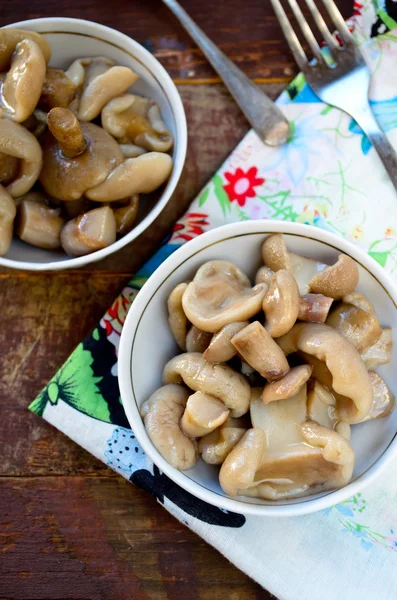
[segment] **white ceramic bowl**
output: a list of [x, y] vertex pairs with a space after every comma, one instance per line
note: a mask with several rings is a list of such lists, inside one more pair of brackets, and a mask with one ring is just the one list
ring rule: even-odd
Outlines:
[[[199, 236], [176, 251], [154, 273], [140, 291], [129, 312], [121, 336], [118, 367], [120, 390], [126, 414], [137, 439], [146, 453], [161, 470], [175, 482], [195, 496], [220, 508], [247, 514], [270, 516], [294, 516], [321, 510], [349, 498], [370, 482], [393, 461], [397, 461], [397, 409], [388, 417], [352, 427], [352, 444], [356, 453], [356, 465], [351, 483], [343, 488], [293, 500], [272, 502], [251, 498], [229, 498], [221, 489], [218, 479], [218, 468], [207, 464], [200, 460], [194, 468], [182, 473], [169, 465], [155, 449], [146, 433], [139, 411], [140, 406], [162, 383], [162, 370], [167, 361], [179, 352], [168, 325], [166, 303], [168, 295], [178, 283], [191, 279], [200, 265], [213, 258], [233, 261], [252, 278], [261, 263], [260, 247], [267, 233], [284, 233], [287, 246], [291, 251], [328, 263], [333, 263], [341, 252], [349, 255], [358, 262], [360, 274], [358, 289], [366, 294], [374, 304], [382, 324], [391, 326], [397, 338], [397, 290], [386, 273], [378, 264], [352, 244], [323, 230], [299, 224], [274, 221], [250, 221], [224, 226]], [[397, 396], [397, 379], [395, 375], [397, 360], [397, 347], [395, 344], [392, 362], [377, 369]]]
[[46, 270], [57, 270], [79, 267], [88, 263], [97, 261], [118, 250], [136, 238], [147, 229], [168, 203], [180, 177], [185, 160], [187, 144], [187, 130], [186, 119], [182, 102], [178, 92], [170, 77], [160, 63], [142, 46], [127, 36], [115, 30], [93, 22], [69, 18], [44, 18], [18, 22], [7, 26], [39, 32], [46, 38], [52, 49], [50, 66], [66, 69], [76, 58], [88, 56], [105, 56], [115, 60], [116, 64], [128, 66], [141, 76], [131, 89], [135, 93], [149, 97], [159, 104], [163, 118], [174, 137], [175, 142], [173, 153], [174, 166], [170, 179], [155, 204], [142, 206], [138, 217], [140, 221], [130, 232], [110, 246], [85, 256], [74, 258], [68, 257], [64, 252], [48, 251], [29, 245], [14, 237], [11, 247], [6, 256], [0, 258], [0, 265], [15, 268], [39, 271]]

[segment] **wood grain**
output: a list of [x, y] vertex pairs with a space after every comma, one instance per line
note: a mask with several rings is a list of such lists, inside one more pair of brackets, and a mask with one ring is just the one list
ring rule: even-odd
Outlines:
[[216, 551], [168, 514], [161, 505], [120, 478], [95, 477], [10, 478], [1, 482], [0, 507], [0, 597], [15, 600], [127, 600], [224, 600], [226, 591], [228, 600], [265, 600], [270, 597], [246, 576], [232, 566]]

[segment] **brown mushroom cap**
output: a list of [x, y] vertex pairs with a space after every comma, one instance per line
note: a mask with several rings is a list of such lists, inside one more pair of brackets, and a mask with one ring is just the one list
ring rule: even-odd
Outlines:
[[391, 359], [393, 344], [393, 332], [391, 328], [384, 328], [378, 341], [374, 345], [370, 347], [362, 354], [362, 358], [368, 370], [369, 369], [373, 369], [377, 366], [383, 364], [388, 364]]
[[382, 329], [377, 317], [370, 314], [354, 305], [341, 302], [331, 311], [325, 323], [332, 327], [352, 343], [360, 354], [364, 352], [378, 341], [382, 333]]
[[18, 211], [16, 233], [22, 240], [34, 246], [46, 249], [57, 249], [61, 247], [60, 235], [64, 220], [60, 215], [61, 211], [32, 200], [22, 199], [18, 207]]
[[215, 333], [221, 330], [224, 326], [233, 322], [247, 320], [260, 311], [263, 299], [267, 286], [263, 284], [258, 285], [252, 288], [246, 275], [235, 265], [227, 261], [216, 260], [207, 262], [199, 268], [193, 280], [185, 291], [183, 298], [183, 307], [188, 319], [201, 330]]
[[17, 43], [12, 57], [11, 64], [1, 88], [1, 99], [5, 109], [0, 109], [0, 113], [8, 113], [11, 119], [19, 123], [26, 120], [33, 112], [39, 100], [44, 80], [46, 69], [46, 64], [44, 56], [39, 45], [33, 40], [27, 38]]
[[167, 300], [168, 316], [168, 322], [176, 342], [182, 351], [186, 351], [186, 344], [187, 328], [188, 322], [182, 306], [182, 296], [187, 287], [188, 283], [181, 283], [176, 286], [169, 295]]
[[181, 429], [187, 436], [193, 438], [202, 437], [210, 433], [223, 424], [227, 419], [229, 415], [229, 411], [226, 407], [223, 402], [213, 396], [198, 391], [189, 397], [180, 423]]
[[0, 184], [0, 257], [7, 253], [11, 244], [13, 232], [13, 226], [16, 213], [16, 207], [12, 198], [5, 188]]
[[263, 390], [262, 397], [262, 401], [266, 404], [276, 401], [284, 400], [296, 395], [309, 379], [313, 369], [310, 365], [301, 365], [293, 368], [280, 379], [274, 382], [266, 384]]
[[193, 325], [189, 330], [186, 337], [186, 348], [187, 352], [195, 352], [204, 353], [211, 341], [212, 337], [212, 333], [202, 331]]
[[262, 246], [262, 258], [265, 265], [266, 266], [275, 272], [282, 269], [290, 271], [291, 267], [290, 255], [286, 247], [282, 234], [275, 234], [267, 237]]
[[312, 322], [318, 322], [323, 323], [326, 321], [333, 299], [320, 294], [306, 294], [300, 297], [298, 320]]
[[23, 30], [12, 28], [2, 28], [0, 31], [0, 73], [6, 71], [7, 68], [11, 61], [13, 53], [17, 44], [26, 39], [34, 41], [40, 48], [44, 56], [46, 64], [48, 63], [51, 56], [51, 49], [49, 44], [43, 36], [36, 32]]
[[56, 107], [68, 108], [74, 97], [76, 92], [75, 86], [71, 80], [64, 71], [60, 69], [48, 68], [46, 72], [39, 101], [40, 106], [44, 105], [48, 110]]
[[166, 364], [163, 374], [163, 380], [165, 384], [172, 383], [180, 383], [184, 382], [190, 389], [214, 396], [222, 401], [231, 412], [231, 417], [240, 417], [248, 411], [251, 393], [249, 385], [243, 376], [232, 369], [228, 366], [207, 363], [201, 354], [197, 353], [184, 353], [172, 359]]
[[300, 304], [300, 296], [298, 286], [293, 276], [284, 269], [279, 269], [273, 276], [271, 280], [270, 286], [264, 298], [262, 306], [266, 317], [266, 328], [272, 338], [276, 338], [281, 336], [288, 332], [295, 323], [298, 317]]
[[120, 165], [113, 170], [103, 182], [92, 188], [87, 193], [87, 197], [93, 200], [101, 202], [108, 202], [125, 198], [140, 193], [147, 194], [152, 192], [165, 183], [171, 173], [173, 165], [172, 158], [167, 154], [156, 152], [149, 152], [135, 158], [127, 159]]
[[4, 153], [0, 151], [0, 184], [6, 185], [16, 178], [18, 171], [18, 158]]
[[247, 430], [244, 419], [236, 419], [229, 417], [225, 423], [214, 431], [201, 438], [198, 443], [199, 452], [202, 456], [203, 460], [208, 464], [219, 465], [223, 463], [226, 457], [242, 437]]
[[269, 381], [273, 381], [282, 378], [289, 370], [288, 362], [282, 350], [272, 338], [263, 326], [258, 321], [254, 321], [232, 338], [231, 342], [241, 357], [261, 375]]
[[376, 313], [375, 308], [371, 301], [363, 294], [357, 291], [353, 291], [343, 296], [342, 301], [347, 304], [351, 304], [375, 317], [377, 316]]
[[181, 470], [191, 469], [198, 461], [197, 443], [184, 435], [179, 424], [189, 396], [189, 391], [178, 385], [167, 385], [157, 390], [141, 407], [141, 413], [148, 436], [159, 453], [174, 467]]
[[[81, 124], [81, 129], [85, 143], [85, 150], [73, 158], [67, 158], [62, 152], [58, 140], [50, 133], [46, 134], [43, 146], [43, 167], [39, 177], [44, 188], [49, 195], [60, 200], [76, 200], [82, 197], [86, 191], [101, 183], [115, 167], [123, 162], [123, 156], [116, 141], [106, 132], [101, 128], [93, 124]], [[62, 116], [66, 114], [69, 120], [70, 111], [60, 108], [51, 110]], [[61, 143], [65, 146], [65, 137], [60, 135], [60, 125], [55, 132], [61, 137]]]
[[39, 143], [33, 134], [32, 134], [23, 126], [7, 118], [0, 118], [0, 152], [7, 155], [20, 159], [17, 177], [7, 184], [7, 190], [11, 196], [15, 198], [22, 196], [29, 191], [38, 178], [42, 164], [42, 151]]
[[[358, 423], [369, 413], [372, 397], [372, 389], [368, 374], [360, 355], [351, 343], [338, 332], [327, 325], [316, 323], [298, 323], [287, 334], [277, 340], [281, 350], [287, 355], [299, 350], [316, 359], [331, 373], [332, 387], [338, 395], [338, 410], [342, 420], [351, 423]], [[315, 368], [314, 376], [326, 385], [318, 375]]]
[[133, 227], [138, 215], [139, 205], [139, 195], [135, 194], [129, 198], [128, 203], [123, 206], [112, 206], [116, 222], [117, 233], [120, 237], [123, 236], [130, 231]]
[[249, 325], [249, 321], [243, 321], [226, 324], [218, 333], [213, 335], [209, 345], [202, 356], [209, 362], [219, 363], [228, 361], [236, 355], [236, 350], [231, 341], [234, 336], [247, 326]]
[[359, 281], [359, 272], [356, 262], [349, 256], [341, 254], [335, 264], [327, 267], [322, 271], [313, 277], [309, 282], [310, 292], [315, 293], [319, 293], [335, 299], [340, 299], [345, 295], [354, 291]]
[[103, 206], [92, 210], [82, 214], [76, 218], [69, 221], [65, 224], [61, 232], [61, 244], [66, 253], [72, 256], [82, 256], [106, 247], [116, 241], [116, 225], [113, 211], [107, 206]]

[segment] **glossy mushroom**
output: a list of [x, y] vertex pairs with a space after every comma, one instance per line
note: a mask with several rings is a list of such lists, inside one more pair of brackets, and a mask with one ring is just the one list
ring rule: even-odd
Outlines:
[[14, 220], [16, 215], [16, 207], [13, 199], [4, 187], [0, 183], [0, 256], [3, 256], [8, 251], [12, 241]]
[[131, 94], [125, 94], [110, 101], [103, 109], [101, 115], [102, 125], [106, 130], [123, 144], [134, 144], [149, 151], [167, 152], [172, 148], [173, 142], [172, 136], [162, 119], [158, 105], [149, 99]]
[[[32, 35], [33, 32], [26, 32], [26, 35], [22, 36], [20, 30], [12, 30], [8, 33], [0, 32], [0, 71], [7, 71], [1, 87], [0, 116], [6, 115], [16, 122], [20, 123], [26, 120], [33, 112], [39, 100], [46, 72], [46, 59], [50, 53], [47, 42], [38, 34]], [[43, 53], [44, 47], [47, 53]]]
[[229, 417], [223, 425], [200, 439], [198, 443], [198, 449], [204, 461], [208, 464], [219, 465], [223, 463], [226, 457], [242, 437], [247, 430], [245, 419], [236, 419]]
[[381, 336], [382, 330], [378, 318], [351, 304], [341, 302], [331, 311], [325, 323], [332, 327], [352, 343], [359, 353], [363, 353], [377, 342]]
[[186, 348], [187, 352], [195, 352], [204, 353], [210, 343], [212, 338], [212, 334], [208, 332], [205, 332], [192, 325], [189, 330], [186, 337]]
[[266, 284], [260, 284], [252, 288], [247, 276], [235, 265], [227, 261], [214, 260], [206, 263], [199, 268], [193, 280], [188, 286], [183, 296], [183, 308], [188, 319], [201, 330], [214, 333], [218, 332], [226, 325], [233, 322], [247, 320], [261, 310], [262, 301], [267, 289]]
[[9, 183], [16, 178], [18, 171], [18, 158], [4, 153], [0, 151], [0, 184], [5, 186]]
[[[303, 352], [308, 362], [314, 366], [314, 377], [337, 393], [338, 410], [342, 420], [352, 424], [359, 422], [369, 413], [372, 397], [372, 386], [366, 369], [360, 355], [351, 343], [338, 332], [327, 325], [316, 323], [298, 323], [284, 336], [277, 340], [281, 350], [287, 355], [299, 351]], [[329, 374], [329, 379], [325, 381], [321, 379], [321, 375], [315, 367], [316, 362], [323, 366], [325, 374]], [[312, 364], [311, 358], [315, 359]]]
[[182, 306], [182, 297], [187, 287], [188, 283], [181, 283], [176, 286], [169, 295], [167, 300], [168, 316], [168, 322], [176, 342], [182, 351], [186, 351], [186, 344], [187, 328], [188, 322]]
[[327, 319], [330, 308], [333, 302], [333, 298], [329, 298], [321, 294], [306, 294], [300, 297], [299, 306], [298, 320], [309, 322], [317, 322], [324, 323]]
[[51, 196], [60, 200], [68, 201], [80, 199], [88, 190], [105, 180], [109, 173], [124, 160], [122, 153], [116, 141], [106, 132], [102, 128], [90, 123], [80, 124], [73, 113], [69, 109], [55, 108], [48, 113], [48, 123], [50, 131], [46, 134], [43, 146], [43, 167], [40, 174], [40, 180], [46, 192]]
[[138, 75], [129, 68], [124, 66], [115, 66], [113, 61], [104, 57], [92, 57], [78, 59], [73, 63], [65, 73], [78, 90], [78, 100], [75, 107], [76, 115], [80, 121], [85, 122], [91, 121], [98, 116], [103, 108], [111, 99], [115, 98], [126, 91], [138, 79]]
[[104, 206], [92, 210], [82, 214], [66, 223], [62, 229], [61, 234], [61, 244], [66, 253], [71, 256], [80, 256], [85, 255], [106, 247], [110, 245], [116, 241], [116, 224], [113, 212], [108, 206]]
[[247, 430], [225, 459], [221, 467], [219, 475], [220, 484], [225, 493], [231, 496], [242, 495], [245, 490], [253, 486], [256, 473], [262, 464], [264, 454], [267, 442], [265, 432], [258, 428]]
[[227, 419], [229, 415], [229, 411], [226, 407], [223, 402], [211, 395], [199, 391], [189, 396], [180, 424], [181, 430], [189, 437], [193, 438], [202, 437], [210, 433], [223, 424]]
[[393, 332], [391, 328], [384, 328], [379, 339], [375, 344], [371, 346], [362, 354], [362, 358], [368, 370], [369, 369], [373, 369], [377, 366], [383, 364], [388, 364], [391, 360], [393, 345]]
[[249, 321], [236, 322], [227, 324], [217, 333], [213, 335], [209, 345], [204, 354], [204, 358], [209, 362], [217, 363], [226, 362], [232, 359], [236, 354], [236, 350], [231, 341], [233, 337], [247, 326], [249, 325]]
[[295, 323], [298, 317], [300, 304], [300, 296], [298, 286], [294, 277], [286, 270], [282, 269], [275, 272], [271, 280], [270, 286], [264, 298], [262, 306], [266, 319], [266, 328], [271, 337], [276, 338], [286, 334], [292, 327]]
[[180, 427], [180, 420], [183, 414], [189, 395], [189, 391], [181, 386], [177, 385], [166, 385], [155, 391], [141, 407], [141, 413], [148, 436], [157, 450], [167, 462], [177, 469], [184, 470], [192, 468], [199, 459], [196, 442], [185, 436]]
[[68, 108], [74, 97], [76, 92], [76, 88], [73, 82], [62, 69], [48, 68], [46, 72], [43, 84], [39, 101], [39, 105], [49, 110], [56, 107]]
[[276, 401], [284, 400], [296, 395], [309, 379], [312, 373], [313, 368], [309, 365], [301, 365], [293, 368], [280, 379], [271, 383], [266, 384], [262, 393], [262, 401], [266, 404]]
[[7, 118], [0, 118], [0, 153], [18, 159], [18, 169], [15, 177], [7, 184], [6, 188], [10, 195], [15, 198], [22, 196], [29, 191], [36, 181], [38, 179], [42, 165], [42, 151], [39, 143], [33, 134], [28, 131], [25, 127]]
[[376, 313], [375, 308], [371, 301], [363, 294], [356, 291], [350, 293], [343, 296], [342, 301], [347, 304], [351, 304], [373, 316], [376, 317]]
[[167, 154], [156, 152], [149, 152], [135, 158], [127, 159], [121, 164], [113, 169], [104, 181], [96, 186], [87, 191], [87, 197], [93, 200], [101, 202], [107, 202], [122, 199], [137, 194], [148, 194], [154, 191], [166, 182], [170, 175], [172, 170], [173, 164], [172, 158]]
[[231, 417], [239, 417], [246, 413], [249, 407], [250, 399], [250, 386], [242, 375], [226, 365], [211, 364], [206, 362], [202, 355], [198, 353], [184, 353], [173, 358], [166, 364], [163, 374], [163, 380], [164, 384], [173, 383], [180, 383], [184, 382], [190, 389], [214, 396], [223, 402], [230, 411]]
[[370, 371], [369, 375], [373, 391], [373, 395], [370, 409], [363, 422], [383, 417], [389, 415], [393, 410], [395, 406], [395, 399], [394, 395], [380, 375], [374, 371]]
[[121, 206], [116, 206], [112, 205], [113, 210], [116, 222], [117, 236], [123, 236], [131, 230], [137, 220], [139, 207], [139, 195], [135, 194], [129, 198], [127, 203]]
[[315, 421], [329, 429], [333, 429], [349, 440], [351, 436], [350, 425], [340, 420], [340, 417], [337, 408], [337, 401], [333, 394], [317, 380], [313, 380], [308, 390], [307, 399], [307, 415], [309, 419]]
[[359, 272], [356, 262], [349, 256], [341, 254], [335, 264], [327, 267], [313, 277], [309, 282], [310, 292], [324, 295], [336, 299], [340, 299], [347, 294], [354, 291], [359, 281]]
[[255, 284], [263, 283], [268, 285], [269, 286], [270, 286], [271, 280], [274, 274], [273, 270], [266, 266], [261, 266], [263, 267], [260, 267], [256, 274], [255, 279]]
[[282, 350], [272, 338], [266, 330], [258, 321], [254, 321], [242, 330], [232, 338], [231, 342], [243, 360], [254, 368], [263, 377], [269, 381], [273, 381], [282, 378], [289, 370], [289, 364]]
[[17, 222], [16, 233], [22, 240], [34, 246], [46, 249], [57, 249], [61, 247], [60, 235], [64, 220], [61, 216], [61, 210], [58, 208], [53, 208], [34, 200], [23, 199], [18, 206]]

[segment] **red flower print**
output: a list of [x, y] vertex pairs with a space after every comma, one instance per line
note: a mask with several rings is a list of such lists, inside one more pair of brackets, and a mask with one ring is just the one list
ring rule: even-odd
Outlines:
[[208, 220], [208, 214], [191, 212], [185, 215], [182, 222], [178, 222], [174, 227], [172, 239], [184, 239], [185, 241], [189, 241], [200, 234], [204, 233], [205, 229], [204, 228], [209, 226], [210, 224]]
[[264, 178], [257, 177], [258, 170], [257, 167], [251, 167], [248, 171], [244, 172], [241, 168], [237, 168], [234, 173], [226, 172], [223, 174], [228, 182], [223, 188], [229, 197], [230, 202], [237, 201], [240, 207], [244, 207], [247, 198], [253, 198], [256, 196], [255, 187], [261, 185], [265, 182]]
[[362, 15], [363, 5], [362, 3], [355, 0], [353, 4], [353, 16], [360, 16]]

